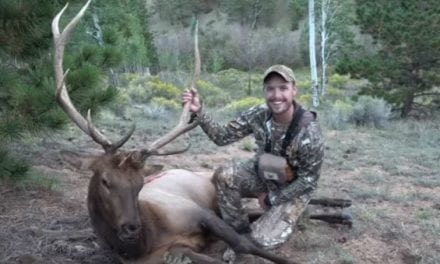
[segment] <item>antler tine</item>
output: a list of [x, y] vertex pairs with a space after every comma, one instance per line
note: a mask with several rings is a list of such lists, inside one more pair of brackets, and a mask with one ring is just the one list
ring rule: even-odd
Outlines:
[[172, 141], [179, 136], [190, 130], [194, 128], [198, 125], [198, 122], [193, 122], [189, 123], [190, 119], [189, 111], [190, 103], [189, 101], [187, 104], [185, 104], [181, 115], [179, 123], [169, 132], [165, 135], [153, 142], [148, 148], [141, 151], [144, 156], [159, 155], [169, 155], [173, 154], [182, 153], [189, 149], [189, 145], [181, 149], [176, 149], [165, 151], [159, 151], [159, 149]]
[[92, 137], [93, 140], [102, 146], [107, 153], [116, 151], [120, 147], [127, 141], [133, 132], [132, 130], [118, 142], [114, 144], [95, 128], [89, 118], [89, 122], [82, 116], [72, 103], [68, 93], [65, 81], [67, 75], [69, 71], [64, 72], [63, 67], [63, 59], [65, 47], [67, 44], [72, 33], [76, 26], [84, 15], [92, 0], [88, 0], [87, 2], [76, 15], [60, 33], [59, 21], [64, 12], [67, 9], [68, 5], [67, 3], [62, 10], [55, 16], [52, 22], [52, 30], [54, 38], [55, 55], [54, 56], [54, 65], [56, 84], [56, 97], [57, 101], [73, 122], [83, 131], [87, 134]]
[[[191, 102], [187, 102], [184, 106], [178, 123], [175, 128], [162, 137], [152, 143], [148, 148], [141, 151], [144, 156], [155, 155], [169, 155], [173, 154], [182, 153], [188, 150], [191, 144], [188, 144], [185, 148], [165, 151], [159, 151], [159, 149], [172, 141], [179, 136], [192, 129], [196, 127], [199, 124], [196, 121], [190, 122], [191, 117], [190, 112], [190, 108]], [[194, 40], [194, 49], [195, 57], [194, 70], [191, 87], [195, 88], [198, 80], [200, 76], [201, 68], [201, 62], [198, 44], [198, 22], [197, 18], [195, 23]]]
[[197, 18], [195, 22], [194, 39], [194, 52], [195, 58], [194, 67], [194, 71], [192, 81], [192, 88], [196, 88], [196, 84], [200, 77], [201, 67], [201, 62], [199, 50], [198, 41], [198, 20]]
[[184, 148], [171, 150], [156, 150], [152, 152], [148, 153], [143, 153], [144, 157], [149, 156], [160, 156], [173, 155], [183, 153], [187, 151], [191, 146], [191, 144], [189, 142]]
[[[133, 123], [128, 133], [124, 136], [117, 142], [109, 145], [103, 145], [103, 147], [106, 153], [113, 153], [118, 149], [124, 145], [132, 135], [133, 134], [136, 127]], [[90, 131], [90, 135], [95, 142], [99, 141], [99, 135], [96, 133], [98, 130], [92, 128], [91, 113], [90, 109], [89, 108], [87, 116], [87, 120], [88, 130]]]

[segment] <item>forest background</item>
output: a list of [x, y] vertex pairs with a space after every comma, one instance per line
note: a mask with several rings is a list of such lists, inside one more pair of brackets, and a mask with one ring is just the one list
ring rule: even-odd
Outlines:
[[[203, 77], [197, 84], [207, 108], [224, 115], [220, 118], [230, 117], [253, 105], [263, 103], [261, 88], [261, 73], [271, 64], [285, 64], [293, 68], [297, 76], [301, 103], [320, 112], [323, 124], [330, 129], [345, 129], [359, 125], [383, 128], [388, 121], [402, 119], [437, 120], [440, 105], [439, 84], [440, 32], [440, 8], [435, 0], [413, 1], [343, 1], [321, 0], [315, 2], [315, 23], [317, 35], [315, 46], [320, 74], [319, 92], [320, 106], [313, 105], [309, 70], [308, 25], [308, 4], [306, 0], [241, 1], [221, 0], [143, 1], [137, 0], [96, 0], [77, 31], [65, 59], [66, 68], [70, 68], [67, 82], [74, 102], [82, 112], [91, 109], [94, 115], [120, 115], [129, 118], [132, 105], [141, 104], [156, 116], [171, 115], [180, 109], [179, 96], [189, 83], [193, 60], [191, 27], [196, 16], [200, 21], [200, 46], [203, 63]], [[52, 58], [52, 38], [49, 25], [53, 16], [67, 1], [0, 1], [0, 179], [21, 178], [29, 168], [20, 158], [19, 152], [11, 155], [7, 145], [25, 137], [46, 134], [61, 129], [68, 123], [66, 117], [55, 103]], [[75, 12], [84, 1], [70, 1], [70, 12]], [[110, 106], [103, 112], [99, 110], [104, 106]]]

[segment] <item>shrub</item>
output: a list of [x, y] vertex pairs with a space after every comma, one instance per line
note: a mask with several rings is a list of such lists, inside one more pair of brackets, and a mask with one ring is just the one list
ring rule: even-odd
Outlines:
[[162, 81], [159, 77], [153, 77], [148, 81], [148, 85], [150, 90], [150, 100], [154, 97], [162, 97], [168, 99], [174, 99], [178, 97], [181, 93], [181, 91], [175, 86], [173, 84]]
[[209, 71], [215, 73], [223, 69], [224, 67], [224, 59], [218, 51], [213, 50], [208, 53], [207, 62], [206, 62], [208, 70]]
[[225, 109], [228, 111], [235, 112], [233, 113], [238, 113], [248, 109], [254, 106], [259, 105], [264, 103], [264, 99], [260, 98], [252, 97], [247, 97], [240, 100], [234, 101], [227, 105], [226, 105]]
[[162, 81], [158, 76], [155, 76], [147, 78], [137, 78], [130, 76], [128, 85], [125, 89], [121, 88], [122, 93], [126, 92], [133, 101], [140, 103], [147, 103], [155, 97], [162, 97], [170, 100], [175, 99], [179, 97], [181, 93], [180, 89], [174, 85], [170, 83]]
[[125, 110], [127, 106], [130, 106], [132, 100], [130, 96], [127, 92], [122, 91], [121, 93], [120, 91], [114, 101], [110, 104], [109, 109], [109, 110], [113, 111], [116, 115], [120, 116], [124, 115]]
[[120, 86], [125, 87], [129, 86], [129, 84], [138, 79], [139, 79], [139, 74], [131, 73], [123, 73], [125, 74], [121, 74], [120, 79]]
[[151, 121], [159, 120], [163, 122], [168, 122], [172, 116], [172, 115], [171, 111], [162, 106], [160, 106], [156, 104], [148, 104], [150, 105], [145, 105], [143, 108], [144, 115], [146, 118], [144, 122], [147, 123]]
[[215, 76], [216, 82], [218, 86], [222, 87], [222, 89], [230, 90], [235, 88], [239, 85], [241, 85], [237, 83], [241, 83], [241, 80], [244, 79], [244, 72], [242, 72], [236, 69], [229, 69], [218, 72]]
[[154, 97], [151, 101], [152, 104], [158, 106], [158, 107], [162, 107], [168, 110], [172, 110], [173, 111], [177, 110], [181, 108], [181, 105], [177, 102], [173, 100], [170, 100], [166, 98], [162, 97]]
[[300, 80], [302, 81], [298, 81], [297, 80], [296, 85], [300, 91], [306, 91], [310, 90], [311, 86], [312, 85], [310, 80]]
[[209, 82], [201, 80], [200, 79], [197, 83], [197, 88], [205, 105], [209, 107], [216, 106], [222, 106], [231, 101], [229, 94], [213, 84]]
[[391, 108], [389, 104], [384, 100], [380, 98], [376, 98], [369, 96], [361, 96], [354, 105], [352, 114], [351, 119], [356, 125], [373, 125], [377, 128], [383, 128], [386, 122], [389, 118], [391, 114]]
[[262, 89], [262, 77], [261, 73], [253, 73], [245, 72], [234, 69], [227, 69], [219, 72], [213, 76], [212, 82], [219, 87], [221, 87], [224, 92], [228, 93], [229, 96], [234, 99], [253, 96], [257, 95], [261, 95]]
[[350, 75], [341, 75], [336, 73], [331, 75], [328, 80], [328, 84], [332, 87], [339, 89], [343, 89], [347, 85], [350, 80]]
[[131, 83], [130, 83], [125, 92], [129, 97], [133, 101], [139, 103], [145, 103], [149, 101], [151, 96], [148, 90], [145, 86], [141, 84], [135, 85]]
[[9, 181], [16, 182], [25, 179], [27, 175], [29, 169], [29, 165], [13, 156], [7, 150], [0, 146], [0, 181]]
[[301, 105], [306, 108], [310, 108], [312, 101], [312, 95], [309, 93], [305, 93], [307, 94], [303, 94], [298, 97], [298, 100]]
[[344, 91], [344, 90], [332, 87], [333, 86], [327, 86], [327, 88], [324, 96], [322, 97], [321, 97], [323, 105], [329, 105], [331, 106], [333, 102], [335, 102], [338, 100], [342, 100], [342, 101], [347, 97]]
[[352, 117], [353, 110], [353, 106], [349, 103], [339, 100], [337, 100], [325, 114], [324, 119], [324, 123], [328, 128], [333, 129], [339, 130], [348, 128], [349, 123], [351, 115]]

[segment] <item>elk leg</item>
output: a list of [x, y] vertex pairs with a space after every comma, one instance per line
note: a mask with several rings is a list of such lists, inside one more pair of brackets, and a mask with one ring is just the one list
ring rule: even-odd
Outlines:
[[[171, 248], [169, 251], [170, 255], [165, 257], [166, 261], [167, 264], [182, 264], [186, 263], [191, 264], [224, 264], [226, 263], [221, 261], [213, 258], [209, 256], [195, 252], [191, 248], [183, 246], [178, 246]], [[182, 261], [180, 257], [174, 258], [170, 256], [183, 256], [190, 260], [190, 262], [187, 260], [183, 260]]]
[[211, 213], [205, 213], [203, 217], [199, 223], [202, 228], [208, 231], [215, 236], [224, 241], [230, 246], [232, 247], [235, 252], [245, 254], [250, 254], [258, 256], [266, 259], [278, 264], [295, 264], [295, 262], [290, 261], [284, 258], [278, 256], [256, 246], [251, 240], [246, 237], [239, 234], [230, 226], [217, 216]]

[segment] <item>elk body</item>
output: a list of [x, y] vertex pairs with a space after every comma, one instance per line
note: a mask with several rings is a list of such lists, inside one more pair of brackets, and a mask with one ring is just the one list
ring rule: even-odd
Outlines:
[[[211, 181], [212, 175], [203, 175], [184, 170], [170, 170], [154, 174], [154, 170], [145, 164], [145, 160], [152, 155], [169, 155], [186, 151], [189, 146], [181, 149], [163, 151], [159, 149], [198, 124], [189, 121], [189, 104], [185, 105], [178, 125], [162, 137], [143, 149], [131, 151], [119, 150], [133, 133], [134, 127], [118, 142], [112, 143], [92, 125], [89, 112], [86, 120], [76, 109], [69, 98], [65, 82], [66, 73], [63, 69], [63, 56], [65, 46], [76, 25], [84, 14], [91, 0], [89, 0], [61, 33], [59, 29], [59, 21], [67, 5], [58, 14], [51, 23], [54, 36], [55, 56], [55, 76], [57, 88], [56, 95], [57, 101], [73, 122], [104, 149], [105, 154], [94, 156], [83, 156], [70, 152], [62, 152], [63, 158], [79, 169], [87, 169], [94, 172], [90, 181], [87, 202], [93, 228], [100, 239], [125, 263], [162, 263], [164, 252], [183, 254], [196, 263], [223, 263], [220, 261], [199, 253], [205, 243], [207, 235], [213, 235], [229, 244], [236, 252], [256, 255], [278, 263], [293, 263], [259, 248], [246, 238], [238, 234], [217, 216], [215, 203], [216, 191]], [[192, 82], [193, 88], [200, 72], [200, 62], [196, 32], [195, 37], [195, 70]]]

